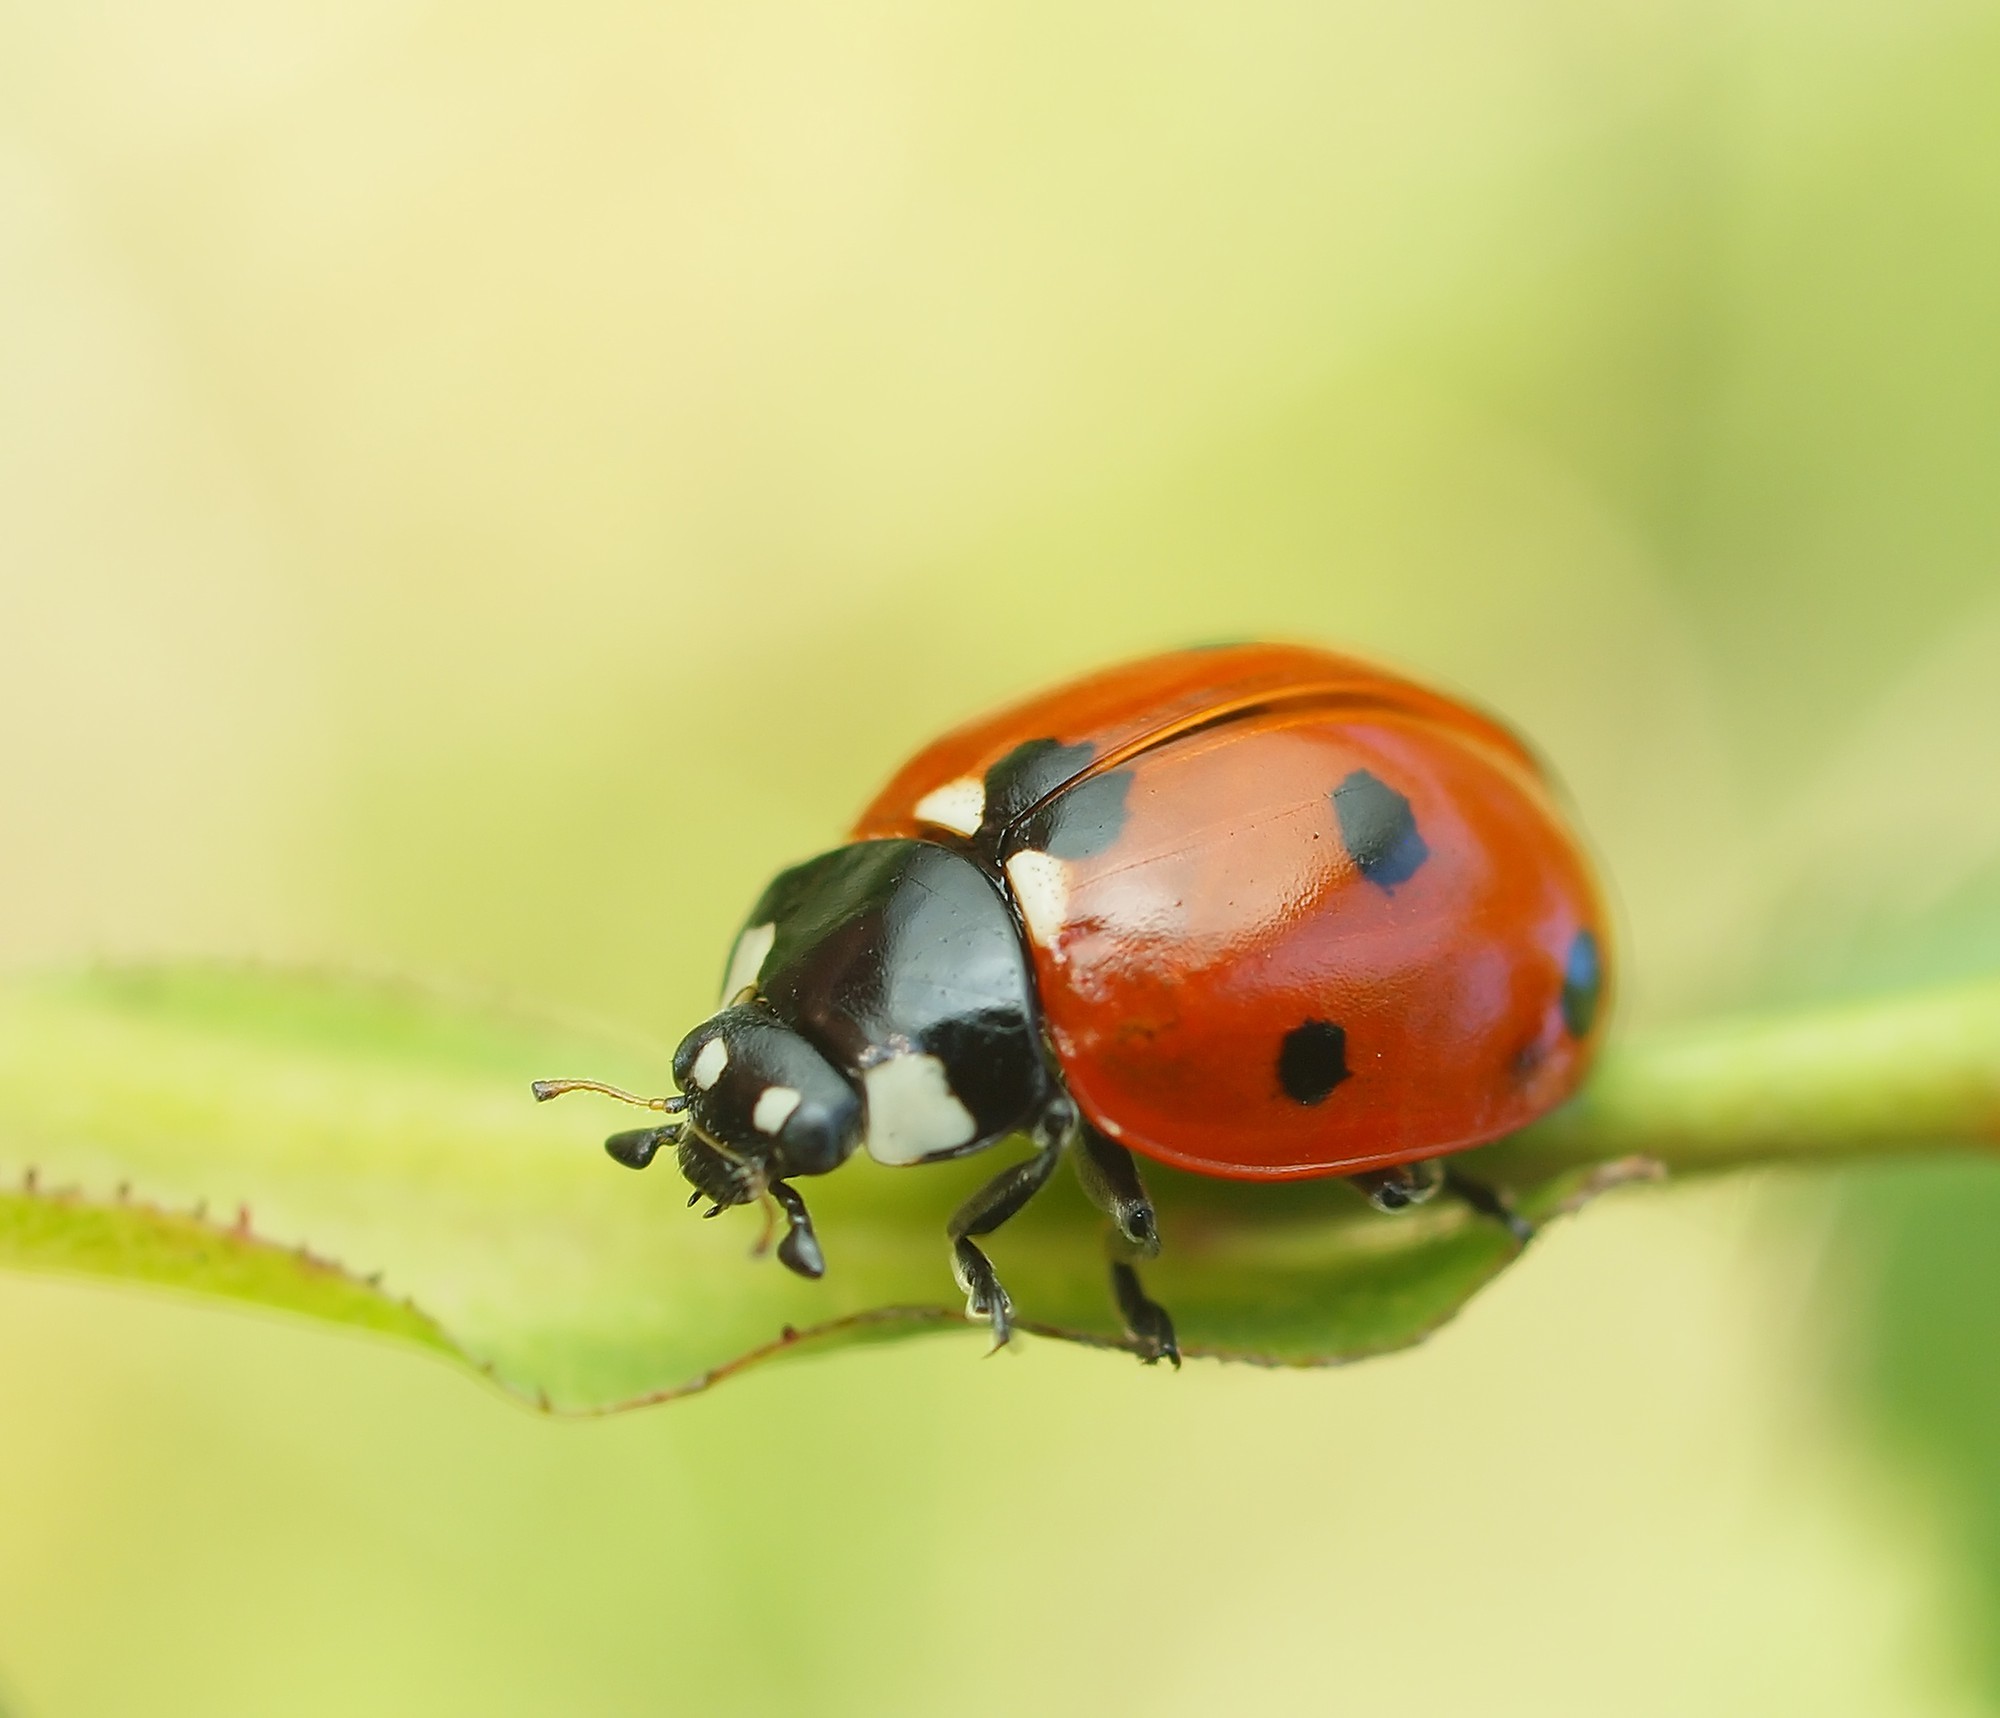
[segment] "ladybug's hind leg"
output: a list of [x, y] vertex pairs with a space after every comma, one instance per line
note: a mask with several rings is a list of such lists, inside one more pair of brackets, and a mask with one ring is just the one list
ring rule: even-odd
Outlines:
[[1394, 1213], [1428, 1202], [1442, 1191], [1459, 1200], [1476, 1213], [1499, 1223], [1523, 1246], [1535, 1236], [1535, 1226], [1517, 1212], [1499, 1189], [1433, 1157], [1348, 1177], [1379, 1211]]
[[1155, 1257], [1161, 1248], [1156, 1213], [1129, 1150], [1085, 1122], [1080, 1126], [1076, 1159], [1078, 1177], [1091, 1201], [1111, 1218], [1114, 1228], [1111, 1285], [1122, 1323], [1146, 1365], [1166, 1359], [1178, 1370], [1181, 1360], [1173, 1323], [1166, 1310], [1146, 1296], [1131, 1257]]
[[1459, 1199], [1476, 1213], [1502, 1224], [1519, 1244], [1525, 1247], [1536, 1235], [1535, 1225], [1516, 1210], [1508, 1199], [1496, 1188], [1455, 1168], [1447, 1168], [1444, 1173], [1444, 1188], [1453, 1196]]
[[1392, 1214], [1429, 1202], [1445, 1185], [1444, 1165], [1433, 1157], [1347, 1177], [1378, 1211]]

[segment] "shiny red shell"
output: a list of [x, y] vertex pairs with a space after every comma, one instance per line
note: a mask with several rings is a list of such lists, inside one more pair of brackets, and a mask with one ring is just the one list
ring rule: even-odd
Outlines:
[[[971, 845], [1003, 868], [1026, 929], [1050, 1039], [1072, 1095], [1099, 1128], [1144, 1156], [1212, 1176], [1268, 1180], [1351, 1173], [1474, 1146], [1522, 1128], [1575, 1091], [1600, 1034], [1610, 975], [1605, 916], [1589, 867], [1533, 755], [1499, 723], [1457, 701], [1356, 659], [1292, 645], [1244, 645], [1166, 655], [1099, 672], [946, 734], [904, 766], [858, 820], [856, 838], [906, 836]], [[1039, 744], [1063, 769], [1004, 823], [970, 830], [995, 769]], [[1065, 841], [1064, 808], [1089, 803], [1117, 812]]]

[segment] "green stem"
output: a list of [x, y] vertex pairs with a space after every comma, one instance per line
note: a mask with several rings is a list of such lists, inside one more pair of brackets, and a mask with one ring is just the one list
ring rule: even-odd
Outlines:
[[1730, 1017], [1651, 1033], [1612, 1049], [1578, 1101], [1495, 1150], [1513, 1173], [1553, 1172], [1632, 1154], [1656, 1159], [1674, 1173], [1708, 1172], [1752, 1164], [1807, 1162], [1988, 1147], [2000, 1142], [2000, 980], [1759, 1017]]

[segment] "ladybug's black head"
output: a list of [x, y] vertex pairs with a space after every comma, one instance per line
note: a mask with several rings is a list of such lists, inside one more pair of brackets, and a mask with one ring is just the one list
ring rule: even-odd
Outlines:
[[[825, 1265], [802, 1200], [786, 1183], [789, 1177], [824, 1173], [839, 1166], [855, 1150], [862, 1129], [861, 1103], [855, 1091], [808, 1042], [757, 1001], [724, 1007], [687, 1035], [675, 1053], [672, 1071], [684, 1095], [686, 1121], [655, 1132], [672, 1137], [681, 1171], [696, 1192], [712, 1201], [709, 1213], [771, 1194], [784, 1210], [789, 1230], [777, 1249], [780, 1260], [802, 1276], [819, 1277]], [[606, 1144], [614, 1157], [642, 1168], [665, 1139], [650, 1140], [633, 1156], [619, 1149], [629, 1136], [616, 1136]]]
[[626, 1167], [644, 1169], [666, 1145], [674, 1148], [680, 1170], [696, 1192], [689, 1204], [710, 1199], [710, 1217], [725, 1207], [774, 1197], [787, 1219], [788, 1233], [777, 1249], [781, 1261], [803, 1276], [818, 1277], [825, 1267], [802, 1198], [786, 1184], [789, 1177], [824, 1173], [839, 1166], [856, 1149], [862, 1130], [862, 1106], [856, 1091], [812, 1046], [761, 1004], [754, 1001], [724, 1008], [689, 1033], [676, 1051], [672, 1069], [683, 1096], [648, 1100], [590, 1080], [537, 1081], [534, 1094], [544, 1100], [577, 1089], [601, 1092], [673, 1116], [667, 1123], [611, 1135], [605, 1143], [608, 1154]]
[[[862, 1131], [862, 1105], [854, 1089], [813, 1046], [758, 1001], [725, 1007], [687, 1034], [672, 1060], [675, 1081], [687, 1098], [688, 1136], [702, 1140], [761, 1181], [825, 1173], [839, 1166], [855, 1149]], [[724, 1204], [744, 1201], [725, 1199], [701, 1180], [694, 1184]], [[746, 1196], [754, 1198], [764, 1190], [758, 1185]]]

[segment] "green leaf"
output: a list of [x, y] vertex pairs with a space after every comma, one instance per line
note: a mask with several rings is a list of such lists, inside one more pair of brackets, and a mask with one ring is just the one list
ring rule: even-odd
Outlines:
[[[523, 1397], [566, 1411], [595, 1411], [697, 1389], [755, 1359], [954, 1328], [974, 1353], [986, 1337], [964, 1325], [941, 1231], [947, 1214], [999, 1159], [890, 1171], [861, 1160], [806, 1186], [829, 1260], [825, 1279], [806, 1283], [754, 1252], [763, 1226], [755, 1210], [700, 1220], [670, 1168], [635, 1177], [597, 1149], [628, 1113], [581, 1098], [538, 1107], [527, 1090], [534, 1077], [586, 1075], [651, 1090], [664, 1078], [665, 1050], [475, 1007], [416, 989], [275, 971], [164, 968], [47, 979], [0, 989], [0, 1180], [0, 1263], [216, 1294], [396, 1337], [457, 1356]], [[1462, 1160], [1542, 1221], [1664, 1161], [1688, 1167], [1991, 1139], [2000, 1109], [2000, 984], [1770, 1021], [1724, 1023], [1614, 1048], [1584, 1099], [1536, 1130]], [[1187, 1354], [1292, 1366], [1328, 1363], [1405, 1347], [1439, 1326], [1519, 1252], [1504, 1228], [1448, 1201], [1385, 1219], [1341, 1181], [1270, 1187], [1217, 1182], [1149, 1167], [1166, 1247], [1144, 1271], [1148, 1290], [1174, 1313]], [[1029, 1330], [1107, 1346], [1123, 1342], [1108, 1298], [1101, 1222], [1066, 1175], [993, 1241], [992, 1251]]]
[[459, 1351], [430, 1318], [408, 1303], [385, 1294], [378, 1282], [361, 1280], [304, 1247], [284, 1247], [251, 1233], [246, 1225], [221, 1227], [200, 1211], [178, 1212], [136, 1202], [120, 1193], [109, 1203], [87, 1199], [71, 1188], [44, 1191], [31, 1176], [20, 1191], [0, 1193], [0, 1265], [118, 1278], [249, 1301], [385, 1334], [454, 1355]]

